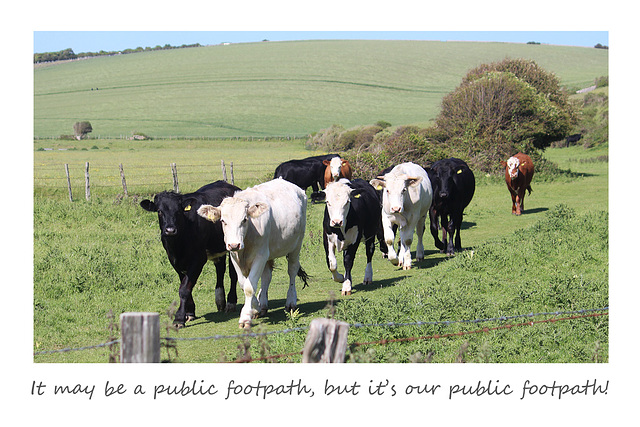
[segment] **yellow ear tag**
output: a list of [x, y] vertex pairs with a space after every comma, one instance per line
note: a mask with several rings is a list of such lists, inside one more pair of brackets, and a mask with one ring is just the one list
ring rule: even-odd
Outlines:
[[183, 211], [190, 211], [191, 209], [191, 205], [189, 205], [183, 209], [185, 210]]
[[461, 169], [457, 171], [457, 174], [461, 174], [462, 173], [462, 169]]
[[353, 196], [355, 197], [353, 198], [357, 198], [356, 199], [361, 197], [361, 194], [357, 194]]
[[379, 185], [376, 187], [376, 190], [382, 190], [383, 188], [383, 186]]

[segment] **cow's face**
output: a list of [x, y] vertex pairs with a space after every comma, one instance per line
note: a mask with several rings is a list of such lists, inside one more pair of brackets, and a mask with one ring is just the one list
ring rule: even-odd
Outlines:
[[188, 213], [191, 209], [192, 199], [186, 199], [181, 195], [169, 192], [163, 192], [156, 195], [153, 202], [149, 200], [144, 200], [140, 202], [141, 207], [145, 210], [158, 213], [159, 224], [162, 235], [166, 237], [178, 236], [186, 224]]
[[512, 157], [508, 159], [507, 164], [507, 169], [511, 178], [514, 179], [518, 177], [519, 168], [520, 164], [520, 160], [516, 157]]
[[244, 249], [245, 245], [245, 239], [251, 220], [260, 216], [268, 210], [269, 206], [263, 203], [258, 203], [251, 205], [245, 200], [233, 197], [228, 197], [223, 200], [219, 208], [209, 205], [202, 205], [197, 211], [199, 215], [213, 222], [220, 222], [223, 230], [226, 249], [230, 251], [238, 251]]
[[323, 163], [324, 164], [329, 167], [331, 176], [333, 180], [334, 181], [338, 181], [338, 180], [340, 176], [340, 170], [342, 166], [345, 161], [343, 160], [339, 157], [335, 157], [329, 160], [324, 160]]
[[330, 226], [336, 228], [343, 228], [346, 224], [347, 216], [349, 212], [351, 204], [351, 197], [358, 197], [349, 186], [342, 182], [336, 182], [334, 183], [330, 183], [325, 190], [326, 207], [330, 222]]
[[371, 184], [377, 189], [383, 188], [383, 206], [389, 215], [395, 213], [402, 214], [404, 211], [405, 199], [410, 198], [409, 191], [412, 187], [420, 185], [423, 177], [410, 177], [405, 174], [401, 175], [387, 174], [383, 177], [379, 177], [371, 181]]

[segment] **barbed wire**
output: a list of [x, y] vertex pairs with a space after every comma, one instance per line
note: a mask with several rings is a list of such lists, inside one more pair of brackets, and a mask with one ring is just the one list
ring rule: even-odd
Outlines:
[[[485, 328], [475, 331], [460, 332], [448, 334], [438, 334], [426, 337], [415, 337], [387, 340], [382, 340], [369, 343], [356, 343], [352, 345], [385, 344], [390, 342], [432, 338], [444, 338], [488, 331], [549, 322], [607, 315], [608, 313], [593, 314], [597, 312], [609, 310], [609, 306], [601, 308], [584, 309], [572, 311], [563, 311], [532, 313], [527, 314], [468, 320], [421, 321], [402, 323], [391, 322], [371, 324], [354, 323], [349, 325], [350, 328], [377, 327], [393, 327], [439, 325], [447, 326], [460, 323], [475, 324], [498, 321], [505, 321], [523, 318], [531, 318], [543, 316], [572, 316], [566, 318], [527, 322], [513, 325], [503, 325], [491, 328]], [[228, 335], [217, 335], [202, 337], [160, 337], [166, 341], [199, 341], [210, 340], [255, 338], [309, 330], [309, 325], [281, 330], [262, 332], [244, 332], [240, 334]], [[34, 352], [34, 356], [100, 348], [119, 343], [119, 339], [91, 346]], [[248, 360], [256, 361], [301, 354], [301, 351], [287, 354], [269, 356]]]

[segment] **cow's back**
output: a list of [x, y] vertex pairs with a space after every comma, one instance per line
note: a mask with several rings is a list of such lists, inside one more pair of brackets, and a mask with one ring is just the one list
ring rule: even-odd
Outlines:
[[259, 217], [260, 224], [264, 229], [263, 235], [267, 237], [268, 241], [259, 243], [268, 245], [271, 258], [283, 256], [287, 254], [292, 246], [301, 243], [306, 225], [306, 213], [307, 199], [304, 191], [295, 184], [280, 178], [254, 186], [235, 195], [252, 203], [260, 202], [267, 203], [270, 207], [268, 215]]

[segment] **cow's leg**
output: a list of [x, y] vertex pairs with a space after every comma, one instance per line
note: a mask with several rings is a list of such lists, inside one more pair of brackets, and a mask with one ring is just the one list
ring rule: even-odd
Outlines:
[[216, 269], [216, 278], [215, 297], [215, 301], [218, 311], [225, 311], [226, 307], [226, 302], [224, 288], [224, 277], [226, 270], [226, 256], [222, 256], [214, 260], [214, 264]]
[[438, 221], [439, 217], [436, 212], [432, 207], [429, 212], [430, 222], [430, 230], [433, 237], [435, 246], [442, 251], [444, 248], [443, 242], [439, 239], [438, 232]]
[[399, 265], [405, 270], [411, 269], [411, 245], [413, 241], [413, 236], [415, 229], [414, 227], [401, 227], [399, 231], [401, 247], [398, 255], [399, 261]]
[[453, 222], [453, 230], [455, 233], [455, 244], [454, 246], [455, 250], [461, 251], [462, 250], [460, 233], [463, 214], [461, 209], [460, 212], [455, 214]]
[[395, 251], [393, 245], [395, 237], [390, 219], [385, 215], [383, 215], [382, 220], [384, 236], [385, 243], [387, 247], [387, 256], [393, 265], [399, 265], [398, 256]]
[[301, 241], [299, 246], [294, 252], [287, 254], [288, 266], [288, 273], [290, 280], [289, 288], [288, 288], [285, 306], [285, 311], [295, 311], [297, 308], [297, 294], [295, 284], [296, 277], [301, 267], [299, 260], [299, 256], [301, 248]]
[[363, 284], [371, 284], [373, 277], [372, 260], [375, 250], [375, 242], [374, 235], [370, 235], [369, 237], [365, 237], [365, 247], [367, 260], [367, 264], [365, 269], [365, 273], [364, 277]]
[[419, 262], [424, 260], [424, 252], [423, 237], [425, 229], [426, 214], [421, 217], [418, 221], [416, 232], [417, 234], [416, 260]]
[[269, 260], [265, 265], [261, 277], [260, 281], [261, 281], [260, 289], [258, 293], [259, 312], [259, 316], [266, 316], [268, 309], [268, 289], [271, 281], [274, 264], [274, 260]]
[[259, 305], [256, 296], [258, 281], [264, 270], [267, 259], [263, 256], [254, 259], [249, 272], [246, 277], [239, 273], [238, 276], [239, 282], [243, 289], [245, 296], [245, 302], [240, 315], [239, 324], [240, 328], [251, 326], [252, 319], [257, 317], [259, 310]]
[[510, 188], [509, 189], [512, 200], [512, 214], [517, 214], [517, 193], [515, 192]]
[[[236, 269], [233, 265], [229, 255], [229, 266], [230, 288], [227, 297], [227, 302], [225, 308], [225, 312], [233, 312], [236, 310], [237, 300], [237, 289], [238, 275]], [[227, 256], [223, 257], [226, 261]]]
[[206, 263], [206, 259], [202, 262], [194, 262], [188, 269], [186, 274], [183, 273], [179, 273], [180, 280], [179, 295], [180, 303], [174, 319], [174, 323], [179, 326], [183, 326], [188, 321], [194, 320], [196, 318], [195, 313], [195, 303], [192, 294], [193, 287], [194, 287], [205, 263]]
[[446, 254], [450, 256], [454, 255], [454, 242], [455, 228], [453, 216], [450, 216], [449, 219], [446, 224], [446, 228], [448, 235], [448, 239], [446, 248]]
[[336, 245], [337, 235], [335, 234], [327, 235], [327, 233], [323, 233], [323, 242], [325, 250], [327, 265], [332, 275], [334, 281], [341, 283], [344, 281], [344, 276], [337, 271]]
[[517, 194], [516, 196], [516, 200], [515, 205], [516, 203], [516, 208], [515, 215], [521, 215], [523, 211], [523, 206], [522, 204], [524, 195], [524, 191], [523, 191], [519, 189]]
[[345, 269], [345, 279], [342, 285], [341, 295], [351, 295], [352, 287], [352, 277], [351, 272], [355, 258], [360, 239], [359, 236], [355, 243], [348, 246], [344, 252], [343, 261]]

